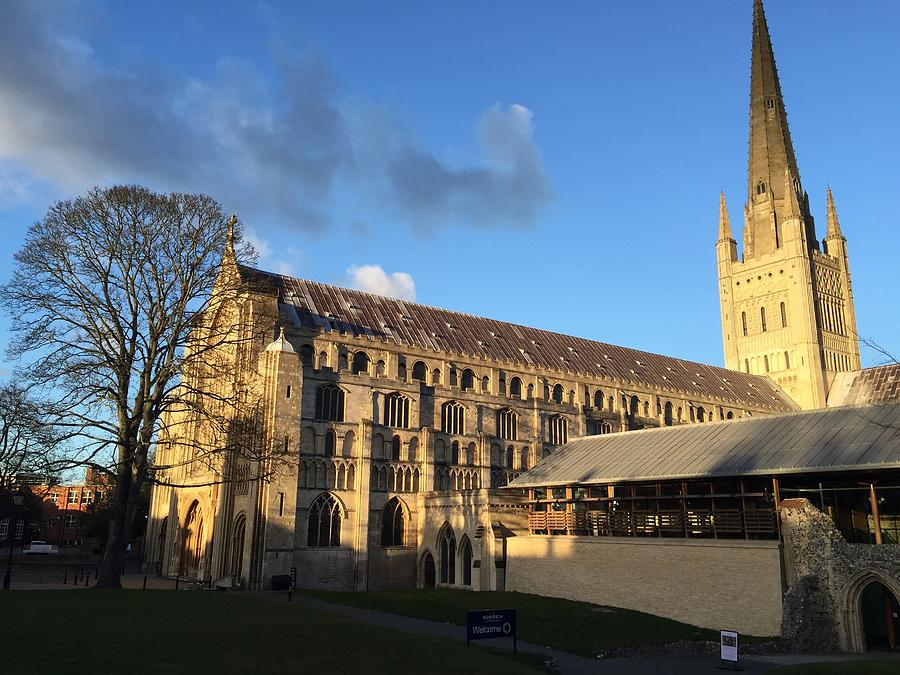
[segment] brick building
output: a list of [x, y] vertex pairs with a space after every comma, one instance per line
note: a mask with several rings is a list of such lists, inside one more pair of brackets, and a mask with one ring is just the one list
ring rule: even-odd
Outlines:
[[86, 515], [107, 499], [111, 488], [108, 479], [91, 469], [86, 469], [83, 483], [70, 485], [40, 486], [34, 489], [34, 493], [42, 496], [42, 512], [39, 521], [31, 523], [35, 535], [31, 538], [62, 546], [74, 546], [83, 544], [83, 534], [82, 529]]

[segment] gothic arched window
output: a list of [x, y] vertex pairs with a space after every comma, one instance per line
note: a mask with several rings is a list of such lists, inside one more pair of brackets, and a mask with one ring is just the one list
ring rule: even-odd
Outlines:
[[338, 387], [333, 385], [325, 385], [320, 387], [316, 391], [316, 402], [315, 415], [316, 419], [320, 420], [342, 422], [344, 419], [344, 406], [345, 398], [344, 391]]
[[404, 428], [409, 428], [410, 399], [396, 391], [385, 396], [384, 403], [384, 425], [393, 427]]
[[560, 384], [556, 384], [553, 388], [552, 393], [552, 397], [553, 401], [560, 404], [563, 402], [563, 398], [564, 394], [562, 386]]
[[401, 452], [401, 441], [400, 437], [395, 435], [392, 439], [391, 446], [391, 459], [395, 461], [399, 461]]
[[334, 430], [328, 430], [325, 435], [325, 443], [324, 452], [325, 456], [333, 457], [335, 454], [336, 438]]
[[517, 440], [517, 413], [507, 408], [497, 411], [497, 437], [509, 440]]
[[443, 432], [449, 434], [465, 434], [465, 408], [459, 403], [455, 401], [448, 401], [442, 405], [442, 423], [441, 427]]
[[597, 390], [594, 395], [594, 407], [599, 410], [603, 410], [605, 402], [604, 394], [601, 390]]
[[511, 397], [517, 398], [521, 398], [522, 394], [522, 383], [521, 379], [517, 377], [513, 377], [510, 381], [509, 386], [509, 393]]
[[552, 445], [564, 445], [568, 439], [568, 423], [566, 418], [560, 415], [554, 415], [549, 418], [549, 440]]
[[397, 497], [392, 497], [383, 508], [382, 515], [381, 545], [386, 546], [400, 546], [404, 545], [404, 540], [406, 517], [406, 512], [402, 501]]
[[456, 579], [455, 573], [456, 569], [456, 542], [452, 528], [446, 522], [440, 532], [438, 539], [438, 546], [440, 561], [440, 582], [444, 584], [456, 584]]
[[474, 389], [475, 373], [470, 369], [464, 369], [461, 379], [461, 390], [470, 390]]
[[307, 546], [312, 547], [327, 547], [340, 546], [342, 511], [338, 501], [331, 493], [323, 493], [312, 503], [309, 513]]
[[671, 402], [666, 402], [664, 409], [664, 424], [667, 426], [672, 426], [673, 422], [673, 406]]

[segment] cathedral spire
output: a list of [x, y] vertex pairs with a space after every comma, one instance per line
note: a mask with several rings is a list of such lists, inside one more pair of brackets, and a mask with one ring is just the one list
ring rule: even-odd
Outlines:
[[748, 183], [749, 202], [753, 203], [754, 197], [770, 189], [776, 202], [783, 199], [783, 176], [787, 168], [799, 182], [800, 175], [795, 158], [789, 131], [785, 109], [769, 32], [761, 0], [754, 0], [751, 76], [749, 162]]
[[730, 223], [725, 200], [724, 191], [720, 191], [720, 198], [719, 223], [719, 234], [718, 239], [720, 241], [733, 239]]
[[800, 197], [797, 183], [790, 169], [786, 168], [784, 172], [784, 192], [784, 199], [782, 215], [785, 221], [793, 219], [803, 219], [803, 212], [801, 208]]
[[843, 236], [841, 230], [840, 225], [830, 187], [827, 190], [827, 226], [826, 239]]

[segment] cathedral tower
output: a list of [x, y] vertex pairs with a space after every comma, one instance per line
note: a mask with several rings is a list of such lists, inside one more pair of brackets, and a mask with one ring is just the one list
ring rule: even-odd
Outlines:
[[743, 255], [739, 258], [723, 194], [720, 198], [717, 256], [726, 368], [769, 376], [804, 409], [825, 407], [828, 390], [836, 373], [861, 368], [847, 252], [830, 189], [827, 193], [827, 232], [821, 248], [816, 238], [815, 226], [794, 153], [772, 47], [761, 0], [754, 0], [750, 106], [750, 127], [747, 200], [744, 206]]

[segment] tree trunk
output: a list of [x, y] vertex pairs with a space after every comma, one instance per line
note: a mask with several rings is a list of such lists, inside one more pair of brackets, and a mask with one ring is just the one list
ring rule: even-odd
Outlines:
[[127, 505], [117, 496], [110, 510], [108, 537], [99, 569], [98, 578], [94, 588], [113, 589], [121, 589], [121, 573], [128, 536], [127, 523]]
[[122, 589], [121, 578], [126, 549], [132, 530], [140, 488], [132, 478], [130, 465], [119, 470], [116, 489], [110, 511], [108, 536], [95, 588], [112, 589]]

